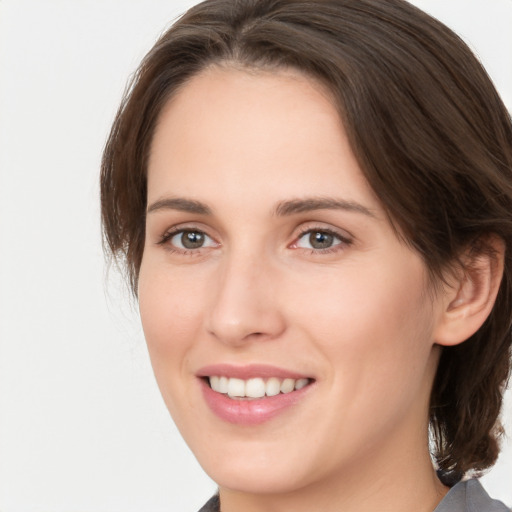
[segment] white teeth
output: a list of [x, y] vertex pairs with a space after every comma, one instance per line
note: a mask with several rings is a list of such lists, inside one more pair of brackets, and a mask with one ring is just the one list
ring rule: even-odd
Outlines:
[[260, 378], [253, 378], [246, 381], [246, 396], [252, 398], [260, 398], [265, 396], [266, 389], [265, 382]]
[[221, 393], [227, 394], [228, 390], [228, 385], [229, 379], [223, 376], [219, 378], [218, 386], [217, 390], [212, 384], [212, 388]]
[[266, 395], [269, 396], [274, 396], [279, 394], [280, 393], [280, 389], [281, 383], [279, 379], [275, 378], [271, 378], [267, 381], [266, 386]]
[[300, 379], [296, 381], [295, 386], [295, 390], [299, 390], [306, 386], [308, 383], [309, 382], [308, 379], [304, 378], [305, 379]]
[[210, 385], [213, 390], [220, 393], [225, 394], [232, 398], [261, 398], [265, 396], [275, 396], [281, 393], [289, 393], [295, 390], [300, 390], [309, 384], [310, 380], [306, 378], [296, 379], [287, 378], [282, 380], [275, 377], [270, 378], [266, 381], [262, 378], [253, 378], [246, 380], [235, 378], [230, 378], [223, 376], [210, 376], [209, 381]]
[[283, 393], [288, 393], [294, 390], [295, 388], [295, 380], [290, 378], [286, 378], [288, 379], [284, 379], [282, 383], [281, 382], [280, 391]]
[[213, 390], [214, 389], [219, 389], [220, 387], [219, 385], [220, 377], [216, 376], [212, 376], [211, 378], [210, 376], [210, 384]]
[[228, 382], [228, 387], [227, 394], [231, 397], [245, 397], [245, 381], [241, 379], [230, 378]]

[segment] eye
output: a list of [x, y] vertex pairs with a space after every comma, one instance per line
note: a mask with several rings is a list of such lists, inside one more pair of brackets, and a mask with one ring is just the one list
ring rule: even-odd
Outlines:
[[212, 238], [200, 230], [188, 229], [184, 229], [165, 234], [160, 243], [163, 244], [169, 244], [172, 248], [184, 251], [191, 250], [195, 250], [208, 247], [216, 247], [217, 245]]
[[349, 240], [331, 231], [323, 229], [309, 229], [301, 234], [294, 246], [298, 248], [311, 249], [317, 251], [324, 251], [335, 248], [335, 247], [343, 244], [348, 245], [352, 242]]

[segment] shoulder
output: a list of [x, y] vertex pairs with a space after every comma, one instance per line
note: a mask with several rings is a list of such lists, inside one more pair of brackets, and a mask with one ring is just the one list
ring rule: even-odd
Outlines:
[[511, 512], [502, 502], [491, 499], [478, 480], [473, 479], [457, 483], [448, 493], [435, 510], [434, 512]]
[[220, 512], [220, 506], [219, 497], [218, 495], [214, 495], [198, 512]]

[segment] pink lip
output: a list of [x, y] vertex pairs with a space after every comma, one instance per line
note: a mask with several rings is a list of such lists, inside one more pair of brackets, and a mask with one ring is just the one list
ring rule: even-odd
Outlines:
[[216, 364], [203, 367], [197, 372], [197, 376], [201, 377], [218, 376], [232, 377], [246, 380], [246, 379], [259, 377], [264, 378], [276, 377], [282, 379], [290, 378], [294, 379], [311, 378], [311, 376], [306, 375], [269, 365], [258, 364], [254, 364], [243, 366], [237, 366], [229, 364]]
[[213, 391], [204, 377], [211, 376], [222, 376], [246, 379], [257, 377], [267, 378], [274, 377], [282, 379], [289, 378], [298, 379], [307, 377], [298, 373], [266, 365], [252, 365], [241, 367], [223, 364], [204, 367], [197, 373], [205, 400], [210, 409], [221, 419], [229, 423], [241, 425], [256, 425], [261, 424], [283, 413], [303, 399], [313, 386], [314, 382], [299, 390], [259, 399], [232, 399], [223, 394]]

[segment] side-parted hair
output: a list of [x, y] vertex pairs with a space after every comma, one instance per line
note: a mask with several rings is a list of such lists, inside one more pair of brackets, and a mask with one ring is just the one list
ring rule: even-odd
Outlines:
[[104, 239], [107, 252], [123, 262], [135, 296], [144, 246], [148, 156], [159, 114], [170, 98], [195, 75], [209, 66], [229, 66], [252, 70], [296, 69], [325, 85], [332, 95], [360, 168], [384, 207], [399, 236], [422, 256], [433, 280], [440, 282], [448, 269], [459, 263], [462, 253], [489, 251], [487, 241], [491, 235], [502, 239], [506, 245], [504, 275], [494, 308], [479, 331], [460, 345], [443, 348], [431, 396], [430, 424], [434, 442], [434, 459], [447, 477], [456, 480], [468, 472], [477, 473], [493, 465], [498, 455], [501, 430], [499, 415], [511, 365], [512, 315], [512, 133], [511, 118], [482, 66], [461, 39], [441, 23], [403, 0], [208, 0], [190, 9], [161, 37], [142, 62], [119, 108], [104, 152], [101, 177], [101, 198]]

